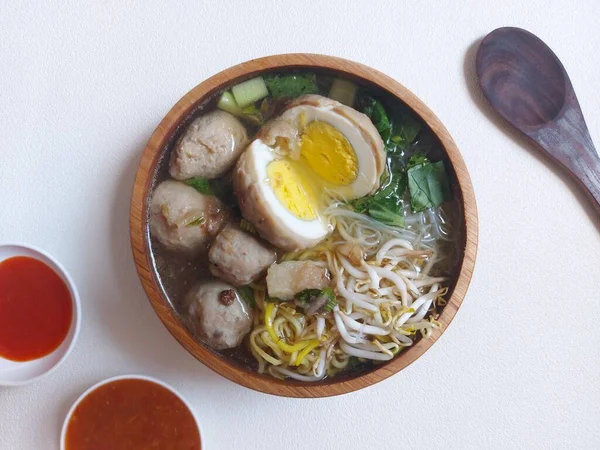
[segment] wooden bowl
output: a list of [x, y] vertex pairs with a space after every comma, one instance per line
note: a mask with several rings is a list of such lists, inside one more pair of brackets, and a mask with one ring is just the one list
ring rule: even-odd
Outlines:
[[[351, 392], [374, 384], [398, 372], [413, 362], [435, 343], [454, 317], [466, 293], [474, 268], [477, 246], [477, 213], [474, 193], [467, 169], [456, 145], [448, 132], [435, 115], [418, 98], [402, 85], [382, 73], [358, 63], [335, 57], [311, 54], [285, 54], [266, 57], [242, 63], [216, 74], [187, 93], [169, 112], [156, 129], [144, 151], [135, 180], [130, 213], [130, 228], [132, 249], [139, 276], [148, 297], [157, 314], [173, 336], [192, 354], [200, 361], [216, 372], [239, 384], [258, 391], [287, 397], [324, 397]], [[461, 234], [463, 255], [461, 263], [455, 270], [455, 279], [450, 282], [450, 297], [438, 320], [443, 326], [428, 339], [422, 339], [387, 363], [379, 366], [368, 372], [354, 376], [335, 378], [313, 384], [287, 380], [279, 380], [263, 375], [217, 353], [195, 340], [163, 294], [151, 258], [148, 225], [148, 199], [157, 165], [181, 123], [197, 108], [224, 88], [265, 71], [303, 69], [339, 74], [363, 84], [369, 85], [399, 99], [411, 108], [430, 128], [440, 141], [448, 157], [449, 166], [453, 169], [453, 193], [462, 206], [463, 217]]]

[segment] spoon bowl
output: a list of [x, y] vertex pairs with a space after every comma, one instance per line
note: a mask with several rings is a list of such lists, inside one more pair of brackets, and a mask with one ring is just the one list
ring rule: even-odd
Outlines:
[[557, 56], [543, 41], [533, 34], [520, 28], [504, 27], [493, 31], [484, 38], [476, 53], [476, 70], [481, 90], [493, 108], [509, 123], [535, 143], [537, 147], [566, 169], [568, 173], [588, 195], [598, 215], [600, 216], [600, 160], [591, 139], [578, 101], [567, 73]]

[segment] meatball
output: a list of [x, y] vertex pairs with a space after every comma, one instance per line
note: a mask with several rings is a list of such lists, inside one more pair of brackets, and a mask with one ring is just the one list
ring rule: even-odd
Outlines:
[[265, 272], [268, 267], [276, 261], [276, 252], [265, 242], [258, 237], [239, 228], [239, 226], [230, 224], [223, 229], [215, 239], [209, 251], [210, 270], [212, 274], [234, 285], [240, 286], [248, 284], [255, 280]]
[[157, 239], [170, 250], [181, 251], [194, 254], [207, 249], [212, 239], [222, 229], [229, 217], [229, 213], [217, 197], [202, 194], [181, 182], [169, 180], [161, 183], [155, 190], [151, 201], [150, 212], [150, 227], [151, 235]]
[[195, 177], [203, 177], [209, 179], [213, 179], [221, 176], [231, 169], [240, 155], [246, 147], [248, 143], [247, 131], [238, 119], [229, 113], [217, 110], [201, 116], [193, 121], [178, 141], [171, 155], [169, 172], [174, 179], [183, 180]]
[[278, 298], [282, 300], [291, 300], [295, 294], [307, 289], [322, 289], [330, 285], [330, 279], [326, 264], [324, 262], [307, 260], [305, 261], [288, 261], [271, 265], [267, 273], [266, 282], [269, 296]]
[[214, 350], [221, 350], [238, 346], [246, 335], [250, 332], [253, 320], [253, 312], [236, 290], [230, 285], [220, 281], [212, 281], [195, 288], [189, 293], [190, 301], [189, 312], [194, 331], [199, 338]]

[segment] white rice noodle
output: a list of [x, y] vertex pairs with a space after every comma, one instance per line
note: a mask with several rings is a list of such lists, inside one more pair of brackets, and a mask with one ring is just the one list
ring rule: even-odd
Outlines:
[[[415, 315], [408, 319], [405, 323], [411, 324], [415, 324], [423, 320], [435, 298], [435, 295], [432, 299], [426, 302], [416, 311]], [[436, 293], [439, 289], [439, 285], [436, 283], [430, 289], [429, 293]]]
[[337, 224], [337, 229], [345, 240], [347, 242], [355, 243], [359, 243], [360, 244], [359, 240], [350, 235], [347, 231], [344, 223], [338, 221]]
[[407, 290], [407, 286], [400, 276], [396, 274], [390, 270], [382, 268], [376, 267], [373, 269], [380, 275], [385, 278], [386, 278], [396, 285], [400, 293], [401, 299], [403, 306], [409, 306], [409, 298]]
[[406, 346], [410, 346], [414, 343], [413, 342], [411, 338], [403, 334], [402, 334], [395, 330], [392, 331], [392, 336], [396, 338], [402, 345]]
[[320, 341], [321, 340], [325, 326], [326, 325], [325, 318], [321, 316], [317, 316], [316, 321], [316, 331], [317, 337]]
[[360, 349], [352, 346], [343, 341], [340, 341], [340, 348], [350, 355], [362, 358], [374, 360], [385, 361], [391, 360], [394, 357], [388, 354]]
[[405, 323], [409, 324], [413, 324], [421, 321], [427, 313], [430, 307], [433, 302], [433, 299], [426, 301], [421, 307], [417, 309], [413, 316], [408, 319]]
[[377, 273], [372, 266], [363, 261], [361, 261], [361, 265], [366, 271], [369, 277], [370, 281], [370, 288], [376, 291], [379, 287], [380, 282], [380, 278]]
[[414, 297], [418, 297], [420, 294], [419, 290], [415, 283], [408, 278], [401, 274], [397, 274], [405, 283], [408, 289], [409, 290], [410, 290]]
[[414, 270], [400, 269], [394, 271], [397, 273], [405, 277], [412, 279], [417, 279], [421, 277], [420, 273]]
[[368, 279], [369, 275], [363, 271], [360, 270], [354, 267], [347, 258], [342, 255], [337, 254], [338, 259], [343, 267], [349, 275], [357, 279]]
[[399, 347], [397, 343], [391, 342], [386, 343], [379, 343], [379, 346], [373, 343], [361, 344], [353, 344], [352, 347], [363, 350], [379, 352], [382, 348], [386, 350], [397, 350]]
[[391, 287], [379, 288], [378, 291], [379, 295], [384, 296], [389, 296], [387, 295], [393, 296], [393, 290], [394, 288], [390, 286]]
[[378, 251], [376, 255], [376, 260], [377, 264], [381, 264], [384, 258], [390, 249], [395, 246], [400, 246], [404, 248], [409, 250], [413, 250], [412, 244], [406, 240], [397, 238], [396, 239], [392, 239], [386, 242]]
[[422, 276], [428, 276], [430, 271], [434, 264], [438, 261], [437, 258], [437, 253], [434, 252], [432, 256], [428, 259], [421, 271]]
[[437, 292], [430, 292], [420, 297], [412, 303], [411, 308], [415, 311], [404, 313], [395, 321], [394, 326], [397, 328], [407, 322], [412, 316], [416, 314], [421, 307], [427, 303], [431, 303], [436, 296], [437, 296]]
[[347, 342], [352, 344], [361, 343], [367, 343], [369, 341], [360, 336], [356, 336], [349, 333], [341, 317], [341, 313], [337, 307], [334, 311], [334, 316], [337, 328], [343, 340]]
[[360, 294], [350, 291], [345, 287], [343, 282], [340, 276], [338, 276], [336, 285], [341, 296], [348, 301], [350, 301], [357, 306], [374, 312], [378, 312], [378, 307], [371, 303], [372, 299], [364, 294]]
[[380, 335], [381, 336], [388, 335], [391, 331], [382, 328], [366, 324], [367, 323], [361, 323], [354, 319], [341, 312], [339, 313], [345, 325], [350, 329], [357, 331], [362, 334]]
[[319, 381], [323, 379], [325, 375], [325, 371], [324, 368], [325, 364], [323, 361], [323, 372], [320, 376], [310, 375], [302, 375], [294, 371], [280, 367], [273, 366], [269, 369], [280, 374], [299, 381], [310, 382], [314, 382]]
[[414, 281], [414, 285], [418, 288], [429, 286], [433, 285], [434, 284], [442, 282], [446, 280], [446, 278], [440, 277], [424, 277], [424, 278]]

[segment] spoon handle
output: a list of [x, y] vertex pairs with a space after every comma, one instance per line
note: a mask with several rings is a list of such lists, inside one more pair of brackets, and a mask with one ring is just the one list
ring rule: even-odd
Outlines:
[[587, 191], [598, 215], [600, 216], [600, 159], [592, 141], [574, 93], [567, 100], [565, 107], [559, 117], [546, 126], [526, 133], [555, 159], [566, 167], [572, 177], [576, 179]]

